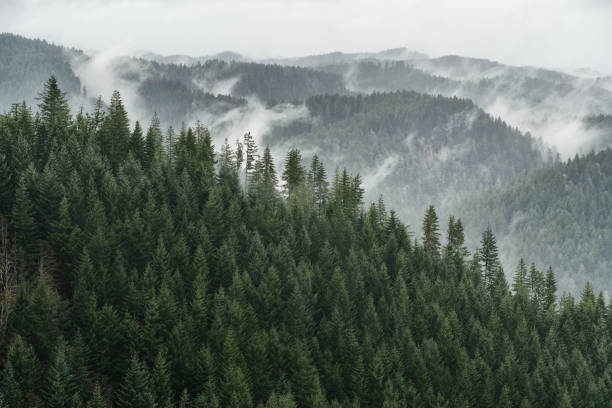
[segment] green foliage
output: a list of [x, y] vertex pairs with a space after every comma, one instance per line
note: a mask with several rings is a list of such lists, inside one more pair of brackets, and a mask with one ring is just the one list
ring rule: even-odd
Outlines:
[[[421, 225], [422, 219], [420, 215], [429, 205], [434, 204], [441, 219], [446, 219], [454, 211], [450, 197], [459, 197], [491, 187], [510, 180], [526, 171], [542, 167], [549, 159], [544, 159], [537, 141], [528, 134], [523, 134], [498, 118], [491, 117], [469, 100], [402, 91], [389, 93], [372, 93], [365, 95], [318, 95], [305, 100], [312, 119], [294, 121], [283, 126], [276, 126], [263, 140], [273, 146], [293, 146], [309, 153], [315, 147], [319, 160], [330, 166], [347, 169], [349, 173], [361, 173], [368, 188], [366, 199], [372, 200], [382, 194], [387, 202], [396, 210], [401, 219], [413, 226]], [[335, 167], [327, 167], [328, 173], [333, 172]]]
[[117, 391], [116, 406], [120, 408], [156, 408], [155, 397], [151, 385], [147, 367], [139, 361], [137, 357], [133, 356], [130, 361], [129, 367]]
[[83, 57], [82, 52], [72, 49], [66, 49], [42, 40], [32, 40], [17, 35], [2, 33], [0, 37], [0, 55], [2, 56], [0, 66], [0, 109], [4, 111], [10, 107], [13, 102], [23, 100], [33, 104], [40, 89], [40, 85], [52, 75], [56, 76], [62, 88], [72, 93], [81, 93], [81, 83], [71, 68], [68, 62], [68, 57]]
[[47, 373], [47, 383], [43, 391], [44, 398], [46, 405], [50, 408], [71, 408], [76, 395], [78, 398], [78, 391], [77, 384], [67, 360], [66, 351], [66, 344], [61, 338], [58, 343], [52, 363]]
[[488, 222], [494, 228], [499, 239], [499, 245], [504, 251], [505, 259], [517, 264], [520, 258], [531, 259], [539, 265], [551, 265], [555, 271], [559, 288], [577, 293], [588, 281], [609, 292], [612, 261], [608, 243], [612, 241], [612, 218], [610, 211], [612, 201], [612, 148], [597, 153], [591, 153], [545, 169], [523, 175], [507, 185], [466, 200], [458, 208], [472, 231], [485, 228]]
[[[38, 265], [22, 253], [15, 260], [20, 279], [10, 316], [0, 386], [0, 394], [8, 406], [53, 406], [182, 407], [283, 407], [526, 406], [541, 407], [585, 401], [603, 407], [610, 399], [610, 306], [587, 285], [578, 301], [567, 295], [557, 301], [555, 274], [519, 263], [511, 293], [500, 264], [500, 252], [491, 228], [484, 231], [481, 248], [468, 260], [462, 221], [451, 216], [446, 245], [442, 250], [436, 209], [430, 206], [423, 223], [423, 241], [416, 239], [383, 200], [364, 208], [361, 178], [343, 169], [328, 185], [325, 168], [317, 156], [305, 170], [298, 149], [290, 151], [283, 175], [290, 196], [284, 200], [278, 192], [272, 157], [268, 148], [260, 159], [249, 137], [243, 145], [243, 163], [229, 143], [216, 155], [210, 133], [199, 124], [166, 137], [155, 117], [143, 143], [129, 138], [141, 131], [128, 132], [115, 100], [125, 151], [103, 147], [102, 129], [112, 115], [90, 115], [68, 121], [65, 140], [52, 144], [43, 170], [36, 166], [37, 157], [23, 154], [24, 162], [5, 160], [14, 184], [8, 221], [22, 247], [40, 248]], [[12, 146], [13, 134], [0, 125], [0, 147]], [[0, 121], [27, 131], [27, 121], [16, 125], [14, 112], [0, 117]], [[36, 146], [38, 127], [25, 141], [27, 151]], [[39, 211], [48, 206], [53, 215]]]
[[439, 256], [440, 252], [439, 228], [438, 219], [433, 205], [431, 205], [426, 212], [423, 223], [423, 246], [424, 250], [432, 256]]
[[305, 180], [305, 171], [301, 163], [302, 159], [299, 150], [293, 148], [287, 155], [285, 162], [285, 167], [282, 175], [282, 179], [285, 183], [284, 188], [286, 192], [289, 196], [297, 190]]

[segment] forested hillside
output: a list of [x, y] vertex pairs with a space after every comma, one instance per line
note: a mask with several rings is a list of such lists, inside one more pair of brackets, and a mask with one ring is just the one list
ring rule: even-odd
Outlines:
[[[298, 150], [288, 152], [282, 174], [277, 174], [268, 148], [259, 157], [251, 135], [245, 135], [237, 150], [225, 145], [215, 153], [209, 132], [199, 125], [183, 129], [174, 141], [167, 139], [155, 119], [145, 132], [138, 123], [131, 129], [119, 93], [114, 93], [107, 112], [72, 116], [54, 78], [47, 81], [35, 119], [27, 105], [17, 105], [0, 119], [0, 201], [1, 355], [0, 406], [5, 407], [162, 407], [381, 407], [424, 406], [537, 407], [610, 406], [612, 385], [611, 367], [612, 308], [587, 285], [578, 300], [568, 295], [556, 300], [554, 274], [519, 264], [511, 292], [499, 264], [498, 249], [490, 229], [483, 234], [481, 248], [472, 258], [465, 248], [461, 220], [450, 218], [447, 239], [442, 239], [435, 209], [430, 206], [423, 220], [423, 240], [415, 240], [393, 211], [387, 210], [383, 201], [363, 209], [360, 180], [344, 171], [329, 180], [319, 159], [304, 163]], [[282, 194], [275, 188], [282, 179]]]
[[71, 56], [80, 53], [75, 50], [69, 50], [49, 43], [43, 40], [32, 40], [16, 35], [5, 33], [0, 33], [0, 111], [7, 111], [14, 102], [25, 100], [29, 103], [34, 103], [36, 96], [40, 90], [40, 86], [51, 74], [55, 75], [66, 91], [77, 94], [81, 93], [81, 83], [72, 70], [68, 62]]
[[611, 294], [612, 255], [609, 250], [612, 239], [612, 150], [608, 149], [598, 153], [574, 158], [550, 168], [543, 169], [524, 176], [507, 186], [467, 201], [459, 210], [465, 215], [468, 224], [478, 230], [489, 223], [500, 237], [500, 242], [508, 261], [514, 261], [524, 256], [543, 264], [555, 266], [562, 287], [575, 291], [589, 281]]
[[506, 66], [491, 61], [451, 56], [441, 58], [404, 61], [364, 61], [327, 66], [320, 69], [343, 76], [349, 89], [356, 92], [363, 92], [408, 90], [470, 99], [492, 116], [500, 116], [509, 123], [542, 138], [566, 156], [579, 152], [587, 153], [592, 149], [600, 149], [610, 146], [610, 141], [595, 133], [582, 122], [587, 116], [609, 115], [612, 110], [612, 93], [600, 80], [580, 78], [555, 71], [535, 68]]
[[236, 62], [228, 62], [217, 60], [211, 60], [190, 67], [178, 65], [156, 65], [155, 69], [167, 78], [180, 80], [184, 83], [197, 84], [204, 87], [213, 87], [221, 81], [230, 81], [224, 93], [239, 97], [255, 96], [264, 102], [272, 104], [282, 102], [302, 101], [313, 95], [343, 93], [345, 88], [341, 77], [336, 75], [304, 68], [286, 66]]
[[[305, 68], [267, 64], [232, 62], [221, 60], [207, 60], [186, 64], [164, 64], [140, 58], [99, 53], [87, 55], [80, 51], [50, 44], [44, 41], [28, 39], [10, 34], [0, 34], [0, 108], [6, 112], [15, 101], [34, 103], [41, 84], [53, 73], [66, 92], [71, 104], [78, 108], [82, 105], [88, 112], [95, 104], [98, 94], [112, 91], [113, 87], [125, 89], [129, 92], [129, 103], [139, 118], [150, 118], [156, 113], [163, 124], [180, 127], [181, 123], [193, 121], [197, 118], [210, 122], [215, 118], [235, 109], [244, 110], [247, 104], [246, 97], [256, 97], [265, 107], [285, 102], [302, 102], [310, 96], [329, 93], [347, 93], [343, 80], [339, 75]], [[246, 114], [240, 111], [236, 116]]]
[[432, 202], [441, 208], [446, 215], [458, 196], [498, 185], [528, 170], [541, 167], [554, 157], [544, 157], [535, 139], [512, 128], [501, 120], [492, 118], [477, 107], [469, 100], [419, 94], [414, 92], [397, 92], [360, 96], [319, 96], [310, 98], [306, 103], [314, 120], [297, 122], [280, 129], [265, 139], [274, 146], [297, 146], [306, 151], [317, 153], [325, 163], [330, 163], [329, 172], [333, 173], [334, 166], [347, 167], [351, 172], [360, 173], [368, 190], [368, 199], [375, 199], [381, 193], [401, 217], [414, 226], [419, 224], [422, 211]]

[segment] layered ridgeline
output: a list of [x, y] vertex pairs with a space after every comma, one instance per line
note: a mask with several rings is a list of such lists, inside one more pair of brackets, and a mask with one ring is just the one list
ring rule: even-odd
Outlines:
[[[492, 118], [468, 100], [419, 94], [414, 92], [397, 92], [360, 96], [319, 96], [308, 99], [306, 103], [311, 117], [307, 120], [297, 121], [287, 126], [278, 128], [264, 139], [275, 147], [300, 147], [308, 157], [315, 153], [326, 163], [347, 168], [351, 172], [360, 174], [368, 192], [366, 199], [374, 201], [381, 193], [402, 219], [415, 226], [420, 224], [420, 214], [432, 202], [447, 216], [459, 197], [501, 184], [526, 171], [541, 167], [554, 159], [553, 154], [542, 154], [542, 148], [535, 139], [512, 128], [501, 120]], [[327, 170], [333, 174], [333, 167]]]
[[[0, 231], [0, 292], [1, 407], [97, 407], [312, 407], [469, 406], [496, 407], [607, 406], [612, 399], [611, 361], [612, 308], [587, 285], [578, 300], [569, 295], [557, 300], [554, 274], [520, 264], [510, 292], [499, 263], [498, 249], [490, 229], [484, 232], [478, 256], [470, 257], [465, 248], [461, 221], [450, 219], [448, 239], [441, 239], [439, 223], [433, 206], [425, 214], [422, 240], [417, 241], [382, 201], [363, 209], [360, 179], [343, 172], [329, 180], [319, 159], [305, 164], [298, 150], [288, 152], [282, 174], [277, 174], [268, 148], [260, 155], [249, 134], [237, 150], [225, 145], [215, 153], [208, 130], [200, 126], [185, 129], [173, 140], [164, 137], [156, 119], [145, 133], [138, 124], [132, 131], [119, 94], [114, 95], [105, 114], [73, 116], [53, 77], [45, 86], [36, 120], [23, 104], [0, 117], [1, 226]], [[277, 179], [282, 179], [283, 193], [277, 191]]]
[[181, 122], [190, 122], [200, 118], [215, 127], [227, 126], [229, 121], [242, 120], [246, 117], [255, 117], [263, 111], [269, 116], [280, 115], [278, 111], [267, 112], [266, 108], [285, 102], [302, 101], [313, 95], [329, 93], [346, 93], [343, 80], [339, 75], [297, 67], [217, 60], [204, 60], [191, 65], [165, 64], [141, 58], [113, 55], [105, 52], [89, 55], [79, 51], [56, 46], [40, 40], [32, 40], [10, 34], [0, 34], [0, 100], [0, 107], [4, 112], [16, 101], [35, 102], [36, 93], [43, 81], [53, 73], [66, 91], [71, 105], [75, 108], [93, 106], [98, 95], [110, 95], [115, 88], [124, 90], [126, 102], [134, 111], [134, 116], [142, 119], [151, 117], [156, 112], [162, 123], [180, 128]]
[[560, 286], [575, 293], [588, 281], [607, 292], [609, 297], [611, 290], [612, 255], [610, 249], [612, 238], [612, 150], [608, 149], [598, 153], [574, 158], [555, 166], [537, 171], [519, 178], [509, 185], [469, 200], [457, 208], [465, 217], [466, 223], [477, 230], [490, 224], [500, 238], [500, 245], [507, 260], [512, 264], [523, 256], [545, 265], [551, 265], [556, 268]]
[[500, 117], [524, 131], [528, 131], [540, 137], [567, 157], [579, 152], [588, 153], [591, 149], [600, 150], [612, 144], [608, 135], [582, 121], [588, 116], [609, 115], [612, 111], [612, 87], [603, 79], [584, 78], [551, 70], [529, 67], [514, 67], [487, 60], [453, 56], [439, 58], [392, 61], [366, 60], [320, 67], [320, 69], [343, 76], [348, 89], [358, 92], [409, 90], [471, 99], [491, 115]]
[[55, 75], [62, 84], [65, 90], [71, 94], [81, 94], [81, 84], [79, 79], [74, 73], [70, 66], [69, 61], [81, 53], [77, 50], [60, 47], [41, 40], [32, 40], [12, 34], [0, 33], [0, 111], [7, 111], [11, 104], [25, 100], [29, 103], [35, 102], [35, 98], [40, 90], [40, 84], [47, 80], [51, 74]]

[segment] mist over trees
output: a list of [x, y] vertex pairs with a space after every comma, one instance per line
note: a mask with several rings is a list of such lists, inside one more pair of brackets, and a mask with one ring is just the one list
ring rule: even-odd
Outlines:
[[558, 265], [556, 271], [562, 287], [573, 291], [585, 285], [587, 281], [609, 293], [610, 272], [612, 268], [612, 255], [609, 250], [612, 237], [612, 149], [574, 158], [562, 163], [524, 175], [506, 186], [467, 200], [458, 209], [464, 216], [467, 224], [477, 230], [489, 223], [493, 225], [502, 242], [509, 260], [515, 262], [522, 257], [527, 257], [543, 265]]
[[[401, 48], [371, 53], [334, 53], [284, 59], [251, 59], [230, 52], [200, 57], [141, 55], [137, 58], [109, 52], [83, 52], [9, 34], [0, 35], [0, 111], [12, 110], [11, 103], [25, 101], [31, 106], [37, 104], [36, 96], [42, 82], [54, 73], [72, 111], [93, 114], [99, 127], [115, 89], [121, 89], [123, 108], [130, 112], [130, 119], [141, 121], [128, 146], [140, 149], [140, 134], [148, 136], [148, 122], [156, 115], [160, 130], [145, 144], [150, 152], [154, 143], [172, 146], [184, 125], [198, 121], [210, 131], [218, 147], [227, 137], [232, 145], [237, 135], [249, 132], [260, 145], [269, 144], [270, 157], [298, 148], [307, 163], [317, 153], [329, 177], [346, 167], [350, 174], [359, 174], [365, 190], [365, 203], [376, 202], [381, 192], [390, 208], [394, 208], [402, 221], [418, 230], [423, 212], [433, 203], [442, 220], [463, 212], [457, 205], [467, 196], [488, 190], [501, 191], [522, 174], [558, 163], [557, 150], [564, 162], [575, 153], [597, 152], [610, 146], [612, 101], [608, 78], [585, 77], [534, 67], [515, 67], [484, 59], [452, 55], [433, 58]], [[576, 296], [586, 281], [598, 282], [604, 292], [610, 288], [606, 251], [584, 251], [570, 245], [563, 257], [546, 249], [541, 257], [532, 252], [530, 258], [552, 266], [560, 274], [559, 291], [569, 290]], [[522, 216], [539, 217], [533, 212], [520, 212], [520, 217], [509, 217], [495, 210], [491, 219], [465, 223], [466, 245], [472, 250], [478, 245], [480, 233], [490, 222], [504, 249], [503, 263], [508, 271], [523, 254], [523, 240], [505, 239]], [[592, 222], [547, 235], [548, 249], [553, 243], [581, 237], [593, 247], [606, 247], [608, 237], [601, 227]], [[602, 206], [593, 193], [577, 203], [569, 217], [576, 212], [587, 213]], [[104, 149], [112, 151], [124, 149], [109, 136]], [[282, 178], [281, 160], [277, 160], [278, 179]], [[580, 259], [597, 254], [602, 256], [579, 263]], [[539, 226], [540, 218], [524, 222]], [[124, 158], [113, 158], [113, 167]], [[107, 126], [107, 135], [116, 132]], [[550, 201], [559, 199], [551, 192]]]
[[317, 156], [308, 164], [298, 149], [287, 152], [283, 172], [277, 176], [269, 148], [260, 157], [249, 136], [214, 149], [210, 132], [199, 123], [172, 133], [163, 130], [156, 116], [148, 126], [131, 126], [119, 92], [114, 94], [107, 108], [74, 116], [68, 111], [66, 97], [52, 77], [44, 86], [36, 116], [26, 104], [18, 104], [0, 118], [0, 193], [1, 363], [0, 406], [97, 407], [240, 407], [473, 406], [494, 407], [607, 406], [612, 399], [611, 357], [612, 307], [587, 283], [577, 299], [569, 294], [557, 299], [555, 274], [525, 260], [518, 263], [512, 286], [506, 281], [493, 229], [485, 228], [478, 250], [467, 252], [461, 219], [449, 218], [447, 236], [440, 233], [442, 222], [432, 205], [423, 218], [423, 238], [420, 242], [383, 200], [364, 206], [360, 177], [342, 169], [329, 178]]
[[78, 54], [78, 51], [51, 44], [43, 40], [32, 40], [16, 35], [0, 32], [0, 108], [2, 112], [8, 110], [11, 104], [25, 100], [29, 103], [35, 102], [35, 98], [40, 90], [41, 84], [45, 82], [51, 74], [55, 75], [63, 85], [65, 91], [77, 94], [81, 92], [81, 84], [79, 79], [72, 70], [68, 62], [70, 53]]
[[[600, 0], [534, 4], [465, 2], [431, 6], [426, 2], [251, 1], [78, 1], [0, 0], [1, 29], [47, 37], [36, 39], [0, 31], [0, 408], [612, 408], [612, 58], [605, 51], [605, 38], [612, 37], [612, 3]], [[433, 55], [403, 47], [371, 51], [385, 40], [394, 47], [401, 40]], [[343, 43], [351, 52], [333, 51]]]
[[296, 145], [307, 151], [315, 151], [324, 162], [346, 167], [349, 171], [361, 174], [368, 186], [370, 200], [375, 200], [382, 193], [401, 218], [413, 226], [420, 226], [420, 215], [431, 202], [442, 208], [446, 217], [456, 198], [501, 184], [528, 170], [535, 169], [555, 160], [554, 154], [543, 155], [535, 139], [512, 128], [501, 120], [492, 118], [468, 100], [405, 92], [377, 93], [368, 95], [346, 96], [333, 95], [312, 97], [306, 101], [312, 120], [295, 121], [284, 127], [278, 127], [263, 139], [272, 145]]

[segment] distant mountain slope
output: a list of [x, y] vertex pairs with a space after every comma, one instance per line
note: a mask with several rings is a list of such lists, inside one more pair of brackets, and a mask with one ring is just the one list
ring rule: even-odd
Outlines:
[[206, 90], [213, 90], [221, 82], [225, 82], [227, 86], [218, 88], [219, 92], [239, 97], [255, 96], [264, 102], [271, 103], [301, 101], [313, 95], [324, 94], [345, 93], [346, 91], [341, 77], [335, 74], [297, 67], [292, 67], [270, 64], [234, 62], [229, 62], [218, 60], [211, 60], [188, 67], [170, 64], [153, 64], [153, 70], [165, 77], [182, 81], [183, 83], [201, 87]]
[[[305, 68], [212, 60], [192, 65], [163, 64], [143, 59], [124, 57], [116, 57], [109, 60], [94, 57], [77, 68], [77, 72], [82, 72], [85, 78], [91, 78], [91, 82], [96, 82], [95, 75], [97, 71], [111, 72], [111, 80], [115, 87], [129, 92], [132, 104], [128, 98], [128, 105], [140, 118], [150, 118], [156, 111], [163, 123], [178, 126], [183, 122], [190, 122], [199, 119], [210, 125], [224, 117], [223, 115], [238, 108], [232, 120], [245, 121], [256, 120], [245, 116], [252, 116], [250, 110], [262, 111], [277, 104], [290, 102], [301, 103], [310, 96], [328, 93], [344, 94], [348, 92], [340, 76], [332, 73], [317, 71]], [[103, 68], [98, 68], [98, 64], [104, 64]], [[235, 133], [231, 138], [241, 136]]]
[[81, 92], [81, 83], [71, 68], [69, 62], [70, 58], [80, 55], [80, 51], [60, 47], [42, 40], [34, 40], [3, 32], [0, 36], [0, 111], [6, 111], [14, 102], [26, 100], [30, 105], [35, 105], [35, 99], [43, 83], [53, 74], [57, 77], [58, 81], [66, 92], [77, 94]]
[[586, 128], [583, 117], [612, 113], [612, 93], [601, 79], [585, 79], [554, 71], [530, 67], [513, 67], [486, 60], [450, 56], [434, 59], [416, 60], [405, 62], [364, 61], [328, 66], [321, 69], [344, 76], [348, 89], [357, 92], [411, 90], [427, 93], [471, 99], [491, 115], [501, 117], [509, 123], [542, 138], [550, 145], [555, 146], [565, 158], [577, 152], [587, 152], [593, 149], [604, 148], [609, 145], [602, 142], [601, 135], [593, 133], [593, 129]]
[[607, 149], [596, 154], [592, 153], [521, 177], [509, 185], [468, 200], [456, 209], [465, 216], [465, 224], [477, 230], [490, 224], [495, 231], [508, 264], [515, 265], [520, 255], [537, 262], [542, 266], [552, 265], [560, 281], [560, 286], [576, 292], [589, 280], [597, 287], [612, 289], [612, 149]]
[[369, 199], [375, 199], [380, 193], [411, 225], [420, 224], [422, 212], [427, 205], [434, 204], [439, 207], [442, 214], [447, 213], [458, 196], [499, 185], [525, 171], [543, 166], [548, 159], [544, 159], [536, 140], [512, 128], [501, 120], [492, 118], [468, 100], [419, 94], [414, 92], [397, 92], [362, 96], [319, 96], [308, 99], [307, 105], [314, 120], [299, 122], [276, 131], [265, 140], [274, 146], [299, 147], [307, 154], [317, 153], [326, 163], [347, 168], [352, 172], [360, 173], [370, 194]]
[[[311, 96], [326, 93], [347, 93], [342, 78], [336, 74], [304, 68], [265, 64], [228, 62], [220, 60], [208, 60], [190, 65], [165, 64], [145, 59], [113, 55], [103, 52], [87, 55], [80, 51], [65, 48], [37, 40], [32, 40], [9, 34], [1, 34], [0, 41], [0, 108], [8, 110], [15, 101], [25, 100], [32, 106], [36, 105], [35, 99], [42, 83], [53, 74], [66, 92], [73, 108], [77, 109], [82, 106], [87, 110], [91, 110], [99, 94], [108, 100], [113, 90], [120, 90], [134, 119], [148, 122], [156, 112], [164, 124], [178, 126], [183, 122], [192, 122], [198, 119], [208, 122], [218, 120], [231, 111], [238, 109], [233, 118], [243, 119], [253, 109], [260, 111], [269, 106], [284, 102], [302, 101]], [[247, 97], [254, 97], [264, 104], [247, 109]]]
[[306, 67], [317, 67], [342, 63], [354, 62], [364, 60], [399, 61], [427, 59], [427, 55], [419, 52], [409, 50], [405, 47], [401, 47], [375, 52], [348, 53], [340, 52], [333, 52], [325, 54], [314, 55], [291, 58], [280, 58], [263, 60], [263, 62], [285, 65], [292, 65]]

